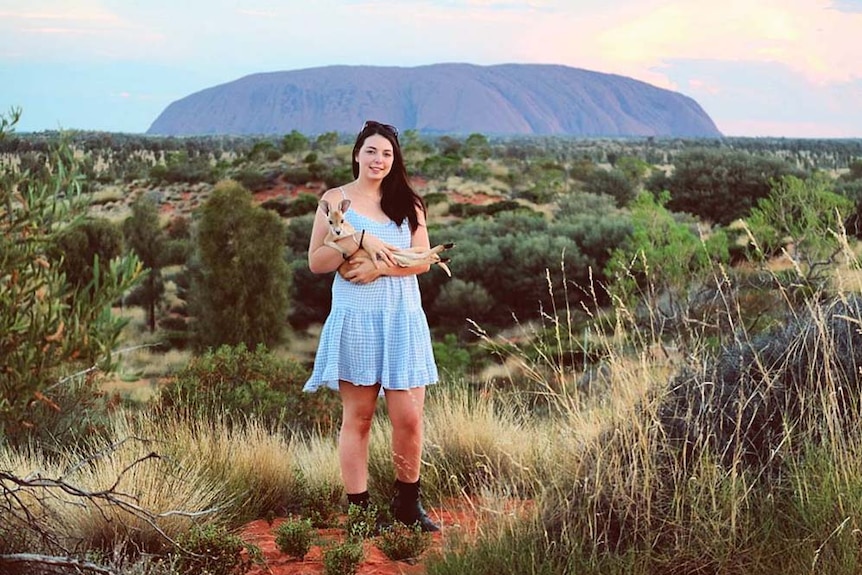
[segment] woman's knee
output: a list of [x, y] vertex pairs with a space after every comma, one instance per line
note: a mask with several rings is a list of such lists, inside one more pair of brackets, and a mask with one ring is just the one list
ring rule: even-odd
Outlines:
[[370, 413], [351, 411], [353, 412], [343, 414], [342, 425], [342, 430], [345, 430], [362, 435], [368, 435], [372, 426], [374, 413], [372, 410]]
[[390, 421], [393, 429], [393, 433], [406, 436], [415, 435], [421, 435], [423, 427], [423, 419], [421, 413], [410, 412], [412, 413], [402, 413], [395, 417], [390, 417]]

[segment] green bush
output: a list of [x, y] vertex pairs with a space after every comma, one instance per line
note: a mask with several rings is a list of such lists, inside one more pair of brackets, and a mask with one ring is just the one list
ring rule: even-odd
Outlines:
[[351, 540], [349, 539], [341, 543], [336, 544], [328, 548], [324, 552], [324, 571], [325, 575], [354, 575], [358, 570], [359, 565], [364, 557], [364, 553], [361, 541]]
[[52, 260], [60, 262], [60, 270], [65, 273], [67, 281], [78, 288], [86, 288], [95, 278], [96, 268], [105, 266], [107, 262], [120, 256], [122, 252], [123, 235], [119, 227], [106, 219], [87, 217], [62, 230], [58, 235], [49, 253]]
[[[63, 413], [59, 394], [67, 392], [71, 374], [95, 365], [110, 368], [112, 351], [127, 320], [110, 313], [111, 304], [138, 281], [141, 271], [137, 257], [113, 258], [117, 235], [112, 227], [96, 220], [86, 220], [87, 198], [83, 191], [86, 183], [80, 172], [74, 152], [68, 144], [62, 143], [40, 163], [39, 174], [12, 170], [0, 164], [0, 202], [2, 217], [0, 240], [0, 356], [0, 441], [27, 444], [29, 435], [40, 432], [35, 420], [54, 413], [72, 423], [71, 414]], [[74, 266], [65, 267], [66, 260], [53, 249], [64, 241], [75, 246], [78, 257]], [[0, 141], [4, 141], [6, 131], [17, 122], [18, 114], [14, 113], [10, 121], [0, 114]]]
[[[235, 575], [248, 572], [255, 563], [262, 563], [260, 550], [255, 546], [244, 543], [239, 537], [218, 526], [212, 524], [204, 526], [195, 526], [186, 534], [178, 539], [178, 543], [186, 553], [178, 554], [177, 563], [178, 572], [182, 575]], [[244, 549], [248, 552], [247, 558], [243, 558], [242, 553]]]
[[302, 515], [310, 519], [313, 526], [320, 528], [332, 527], [336, 525], [336, 516], [339, 510], [343, 490], [341, 486], [327, 482], [312, 484], [300, 477], [300, 483], [305, 487], [305, 496], [301, 510]]
[[318, 204], [318, 198], [315, 194], [304, 192], [302, 192], [292, 201], [288, 204], [287, 208], [286, 215], [290, 217], [301, 216], [307, 214], [313, 214], [317, 208]]
[[366, 539], [375, 536], [378, 529], [379, 519], [379, 512], [376, 505], [370, 505], [366, 507], [362, 507], [358, 505], [349, 505], [346, 526], [349, 537], [361, 539]]
[[435, 359], [437, 363], [438, 369], [447, 379], [454, 380], [467, 374], [471, 366], [471, 355], [462, 342], [460, 342], [455, 334], [450, 333], [445, 335], [442, 341], [436, 341], [432, 343]]
[[441, 203], [447, 203], [448, 199], [446, 194], [442, 192], [432, 192], [424, 195], [423, 198], [427, 206], [430, 206]]
[[285, 181], [295, 185], [304, 185], [313, 179], [311, 171], [305, 166], [291, 168], [283, 173], [283, 177]]
[[310, 519], [288, 518], [288, 520], [279, 525], [275, 531], [275, 542], [279, 549], [290, 556], [295, 557], [302, 560], [309, 551], [316, 538], [316, 532]]
[[199, 209], [195, 248], [190, 269], [192, 284], [189, 301], [192, 312], [196, 319], [194, 332], [196, 349], [200, 351], [225, 344], [236, 345], [242, 342], [251, 349], [261, 343], [274, 347], [284, 336], [284, 320], [287, 316], [290, 279], [288, 265], [284, 256], [284, 225], [277, 215], [253, 204], [251, 193], [236, 182], [225, 180], [214, 187], [210, 196]]
[[423, 532], [419, 523], [409, 526], [396, 522], [386, 529], [376, 541], [375, 545], [389, 558], [396, 561], [417, 558], [431, 545], [432, 539], [430, 533]]
[[233, 178], [249, 191], [254, 192], [264, 189], [273, 183], [275, 179], [272, 175], [263, 173], [259, 168], [246, 166], [234, 175]]
[[267, 425], [284, 427], [294, 431], [307, 431], [318, 428], [330, 429], [337, 413], [336, 398], [333, 394], [307, 394], [302, 392], [302, 387], [308, 376], [308, 371], [295, 361], [279, 359], [261, 345], [254, 351], [247, 350], [243, 343], [235, 347], [225, 345], [194, 358], [177, 375], [175, 381], [164, 389], [159, 398], [158, 407], [166, 412], [221, 419], [230, 424], [239, 424], [248, 419], [254, 419]]
[[168, 153], [164, 164], [156, 164], [150, 169], [149, 178], [151, 182], [156, 184], [165, 183], [214, 183], [219, 175], [210, 165], [208, 157], [201, 155], [190, 156], [187, 151], [183, 150]]
[[26, 436], [27, 442], [46, 446], [61, 445], [64, 450], [78, 449], [83, 450], [98, 444], [109, 435], [110, 420], [111, 414], [119, 403], [118, 397], [110, 395], [100, 389], [102, 382], [100, 378], [81, 374], [66, 379], [50, 393], [50, 398], [47, 394], [37, 393], [28, 407], [28, 423], [30, 427]]

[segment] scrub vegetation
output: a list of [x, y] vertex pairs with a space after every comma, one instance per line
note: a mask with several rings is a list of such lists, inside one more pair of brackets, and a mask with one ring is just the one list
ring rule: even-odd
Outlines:
[[[547, 574], [858, 573], [862, 568], [862, 374], [862, 278], [858, 236], [862, 230], [862, 140], [501, 139], [478, 135], [429, 137], [409, 130], [400, 137], [414, 182], [429, 205], [431, 243], [453, 241], [451, 279], [433, 270], [419, 278], [442, 377], [427, 398], [423, 491], [429, 508], [469, 501], [480, 517], [476, 534], [448, 538], [441, 552], [422, 557], [427, 574]], [[17, 109], [0, 116], [0, 571], [7, 573], [243, 573], [264, 561], [257, 547], [239, 537], [241, 527], [254, 519], [288, 518], [277, 533], [286, 553], [302, 558], [315, 528], [338, 526], [345, 514], [334, 441], [339, 417], [337, 397], [302, 395], [320, 324], [327, 314], [329, 277], [309, 274], [305, 257], [318, 192], [349, 179], [349, 135], [289, 133], [282, 138], [167, 138], [95, 133], [17, 134]], [[377, 418], [372, 431], [371, 492], [387, 494], [391, 475], [386, 418]], [[363, 559], [359, 540], [326, 549], [326, 572], [353, 572]], [[428, 541], [394, 532], [374, 537], [380, 547], [402, 558], [424, 553]]]

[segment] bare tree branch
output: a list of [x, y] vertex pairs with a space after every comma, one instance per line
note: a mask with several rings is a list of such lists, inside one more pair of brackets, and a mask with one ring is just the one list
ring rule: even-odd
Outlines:
[[109, 575], [117, 575], [119, 573], [111, 569], [88, 561], [84, 561], [71, 558], [28, 553], [16, 553], [14, 554], [0, 554], [0, 565], [14, 565], [18, 564], [33, 565], [35, 564], [52, 567], [67, 568], [71, 567], [87, 571]]
[[[43, 524], [41, 518], [30, 509], [34, 505], [42, 505], [48, 499], [65, 493], [75, 498], [71, 501], [63, 499], [64, 504], [93, 504], [106, 521], [110, 520], [107, 510], [118, 509], [144, 522], [173, 547], [190, 556], [199, 556], [187, 549], [165, 532], [157, 520], [177, 516], [196, 518], [219, 512], [220, 507], [213, 507], [198, 511], [170, 510], [157, 513], [143, 507], [136, 496], [119, 490], [120, 483], [131, 470], [147, 461], [162, 458], [157, 452], [151, 452], [136, 459], [119, 472], [110, 486], [97, 490], [88, 490], [70, 482], [68, 478], [79, 469], [111, 454], [128, 441], [134, 440], [149, 443], [149, 440], [133, 437], [127, 437], [96, 453], [82, 459], [67, 467], [58, 478], [45, 477], [38, 471], [22, 478], [8, 471], [0, 470], [0, 516], [5, 515], [8, 521], [16, 521], [22, 529], [36, 535], [42, 542], [57, 550], [71, 554], [57, 534]], [[54, 565], [81, 566], [75, 559], [65, 559], [50, 555], [25, 554], [0, 555], [0, 565], [5, 561], [25, 562], [33, 560], [38, 563]], [[95, 572], [114, 573], [90, 562], [85, 568]], [[32, 501], [27, 497], [22, 497], [23, 493], [33, 497]]]

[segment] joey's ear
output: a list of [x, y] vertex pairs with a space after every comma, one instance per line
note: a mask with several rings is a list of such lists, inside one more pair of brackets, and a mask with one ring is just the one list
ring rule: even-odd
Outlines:
[[345, 212], [348, 210], [351, 203], [351, 200], [345, 198], [340, 202], [339, 207], [340, 211]]
[[330, 212], [330, 207], [327, 201], [322, 199], [321, 199], [318, 204], [320, 208], [326, 216], [328, 216]]

